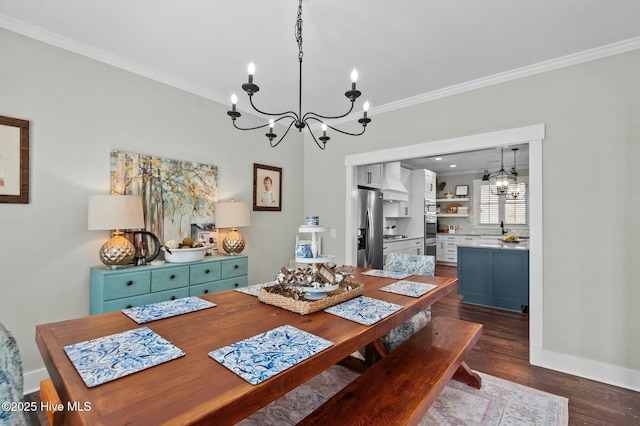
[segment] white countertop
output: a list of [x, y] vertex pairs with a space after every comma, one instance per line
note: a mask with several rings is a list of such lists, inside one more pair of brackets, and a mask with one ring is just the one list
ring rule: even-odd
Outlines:
[[460, 247], [487, 248], [492, 249], [521, 250], [529, 251], [529, 245], [528, 241], [519, 240], [521, 241], [518, 243], [504, 243], [499, 241], [493, 242], [481, 242], [483, 241], [475, 242], [459, 242], [456, 246]]

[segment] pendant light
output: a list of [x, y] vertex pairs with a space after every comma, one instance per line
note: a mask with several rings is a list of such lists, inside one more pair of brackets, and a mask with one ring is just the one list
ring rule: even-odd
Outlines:
[[506, 199], [511, 200], [516, 200], [524, 197], [526, 190], [526, 184], [522, 182], [518, 182], [517, 178], [516, 163], [516, 154], [519, 148], [513, 148], [512, 150], [514, 153], [514, 161], [511, 173], [513, 177], [510, 179], [509, 185], [507, 191], [505, 195]]
[[501, 148], [501, 166], [500, 170], [489, 175], [489, 182], [491, 193], [494, 195], [506, 195], [508, 191], [511, 182], [516, 176], [512, 173], [507, 172], [504, 168], [503, 162], [504, 158], [504, 148]]

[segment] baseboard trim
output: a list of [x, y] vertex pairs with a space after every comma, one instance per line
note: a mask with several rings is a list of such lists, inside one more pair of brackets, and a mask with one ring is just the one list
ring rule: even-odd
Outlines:
[[23, 375], [24, 385], [24, 395], [39, 391], [40, 385], [40, 381], [49, 377], [47, 370], [44, 368], [28, 372]]
[[640, 371], [601, 362], [546, 350], [539, 347], [532, 347], [530, 351], [530, 364], [596, 381], [635, 391], [640, 392]]

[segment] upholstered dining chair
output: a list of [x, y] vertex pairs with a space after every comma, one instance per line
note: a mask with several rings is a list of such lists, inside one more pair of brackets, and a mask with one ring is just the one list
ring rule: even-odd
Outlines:
[[[435, 269], [435, 257], [430, 255], [414, 255], [399, 253], [391, 253], [386, 256], [384, 269], [393, 272], [400, 272], [415, 275], [426, 275], [433, 276]], [[409, 320], [401, 324], [380, 338], [382, 342], [388, 351], [392, 351], [403, 342], [431, 321], [431, 306], [414, 316]]]
[[[23, 373], [22, 362], [20, 352], [15, 339], [6, 327], [0, 321], [0, 402], [17, 403], [24, 402], [23, 393]], [[20, 426], [29, 424], [24, 410], [12, 409], [6, 409], [5, 404], [0, 409], [0, 426]]]

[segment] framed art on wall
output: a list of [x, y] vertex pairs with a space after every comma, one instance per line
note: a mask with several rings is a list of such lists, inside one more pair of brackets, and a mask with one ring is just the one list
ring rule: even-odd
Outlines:
[[253, 180], [253, 211], [281, 211], [282, 202], [281, 198], [282, 190], [282, 168], [281, 168], [254, 163]]
[[0, 116], [0, 203], [14, 203], [25, 204], [29, 203], [29, 121], [10, 117]]

